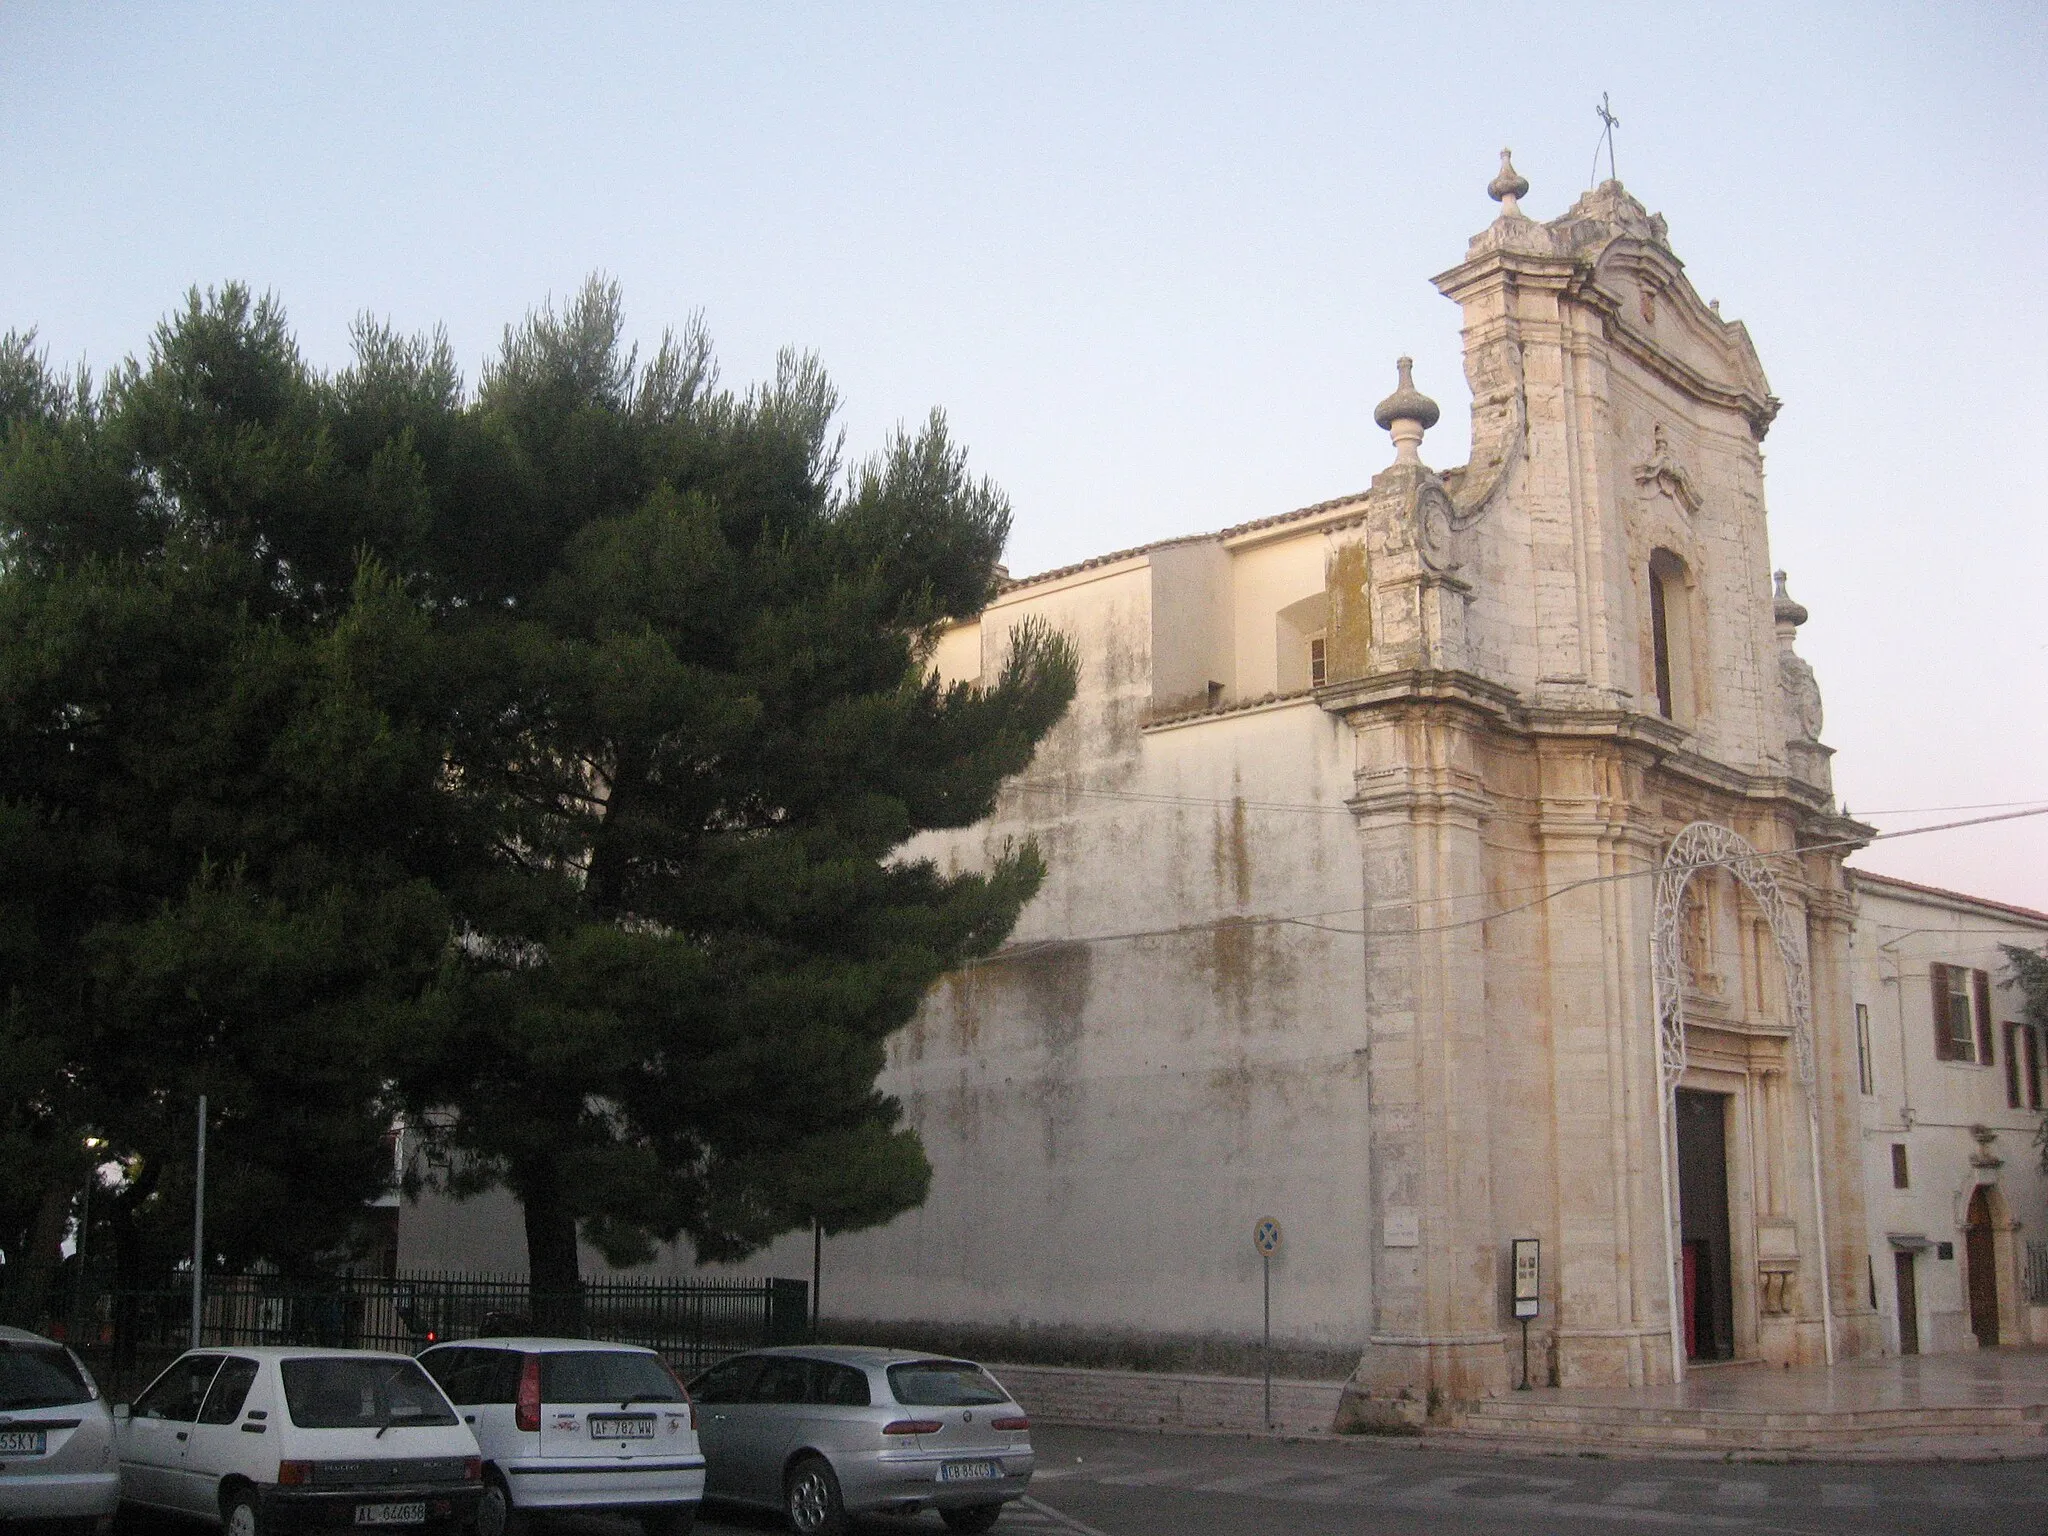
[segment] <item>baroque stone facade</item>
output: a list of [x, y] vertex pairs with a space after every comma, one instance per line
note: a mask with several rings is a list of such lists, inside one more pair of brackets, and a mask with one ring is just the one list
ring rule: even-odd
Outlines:
[[[1843, 1065], [1850, 907], [1840, 861], [1865, 832], [1834, 812], [1814, 678], [1792, 645], [1803, 610], [1772, 585], [1759, 446], [1778, 408], [1746, 332], [1697, 297], [1659, 219], [1609, 181], [1545, 224], [1508, 205], [1436, 286], [1462, 308], [1474, 435], [1467, 464], [1438, 473], [1419, 450], [1437, 412], [1408, 375], [1378, 413], [1397, 454], [1361, 496], [1018, 584], [939, 658], [960, 676], [990, 669], [1009, 625], [1034, 612], [1067, 626], [1102, 663], [1072, 725], [986, 835], [1034, 833], [1050, 844], [1056, 879], [1009, 963], [962, 980], [906, 1043], [898, 1070], [915, 1103], [971, 1102], [996, 1062], [972, 1046], [942, 1051], [956, 1085], [932, 1081], [931, 1037], [968, 1044], [1058, 1019], [1056, 1056], [1121, 1055], [1171, 1017], [1157, 1054], [1215, 1072], [1236, 1010], [1295, 1043], [1244, 1050], [1244, 1092], [1301, 1106], [1275, 1115], [1278, 1158], [1215, 1133], [1213, 1106], [1184, 1103], [1182, 1146], [1162, 1140], [1158, 1173], [1199, 1150], [1258, 1166], [1274, 1200], [1299, 1183], [1357, 1203], [1329, 1302], [1347, 1292], [1367, 1339], [1346, 1413], [1360, 1423], [1413, 1421], [1435, 1405], [1504, 1391], [1519, 1368], [1504, 1267], [1512, 1238], [1543, 1241], [1537, 1368], [1561, 1385], [1657, 1382], [1671, 1374], [1667, 1262], [1689, 1253], [1693, 1353], [1808, 1362], [1824, 1355], [1814, 1185], [1830, 1212], [1837, 1346], [1852, 1354], [1877, 1342], [1863, 1274], [1859, 1131]], [[1688, 890], [1687, 1105], [1716, 1117], [1723, 1219], [1667, 1248], [1658, 1180], [1658, 1089], [1649, 961], [1654, 868], [1676, 832], [1698, 820], [1732, 828], [1771, 860], [1810, 966], [1822, 1095], [1817, 1182], [1769, 918], [1738, 883], [1705, 871]], [[1050, 1138], [1028, 1180], [1064, 1221], [1093, 1228], [1088, 1187], [1143, 1174], [1127, 1157], [1068, 1166]], [[1075, 1138], [1092, 1151], [1122, 1138], [1088, 1116], [1115, 1112], [1049, 1062], [1024, 1069], [1039, 1092], [1071, 1102]], [[1159, 866], [1194, 855], [1181, 800], [1234, 822], [1211, 859], [1230, 881]], [[1321, 908], [1348, 940], [1302, 943], [1269, 917]], [[1262, 800], [1345, 812], [1277, 837]], [[1117, 946], [1152, 949], [1165, 972], [1105, 995], [1090, 978], [1153, 971]], [[1110, 838], [1091, 837], [1090, 796], [1125, 797]], [[1264, 888], [1242, 868], [1293, 859], [1307, 878]]]

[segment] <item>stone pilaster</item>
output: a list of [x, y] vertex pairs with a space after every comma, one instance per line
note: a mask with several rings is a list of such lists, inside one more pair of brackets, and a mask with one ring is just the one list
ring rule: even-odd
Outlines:
[[1346, 1417], [1352, 1424], [1383, 1428], [1413, 1425], [1447, 1404], [1495, 1394], [1508, 1385], [1498, 1299], [1500, 1259], [1492, 1187], [1493, 1149], [1484, 948], [1476, 927], [1451, 926], [1473, 916], [1471, 894], [1487, 887], [1482, 832], [1491, 806], [1477, 767], [1473, 723], [1462, 711], [1396, 703], [1353, 719], [1358, 756], [1356, 815], [1365, 887], [1370, 1053], [1373, 1313], [1370, 1341], [1348, 1393]]
[[1538, 910], [1551, 963], [1552, 1102], [1557, 1142], [1557, 1380], [1563, 1387], [1632, 1385], [1668, 1380], [1670, 1372], [1658, 1142], [1656, 1047], [1648, 975], [1651, 886], [1646, 880], [1626, 878], [1656, 861], [1655, 837], [1630, 806], [1631, 770], [1611, 744], [1559, 742], [1545, 747], [1547, 794], [1539, 812], [1544, 886], [1561, 893]]
[[1882, 1323], [1870, 1301], [1857, 1050], [1849, 966], [1854, 917], [1852, 901], [1844, 889], [1840, 853], [1807, 857], [1825, 884], [1809, 893], [1806, 916], [1817, 1086], [1821, 1110], [1821, 1151], [1838, 1359], [1883, 1351]]

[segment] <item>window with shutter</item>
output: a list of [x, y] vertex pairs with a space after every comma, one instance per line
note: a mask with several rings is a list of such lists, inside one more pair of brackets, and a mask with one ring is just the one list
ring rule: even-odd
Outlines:
[[2025, 1077], [2027, 1089], [2027, 1108], [2038, 1109], [2043, 1108], [2043, 1065], [2042, 1032], [2038, 1027], [2022, 1026], [2022, 1041], [2025, 1051]]
[[1989, 1066], [1994, 1064], [1993, 1039], [1993, 1024], [1988, 973], [1982, 970], [1973, 970], [1969, 973], [1972, 984], [1972, 994], [1976, 1018], [1977, 1057], [1979, 1064]]
[[1955, 1060], [1954, 1037], [1950, 1026], [1949, 1013], [1950, 997], [1948, 967], [1940, 962], [1932, 962], [1929, 967], [1935, 1052], [1937, 1060]]
[[2009, 1022], [2004, 1027], [2005, 1046], [2006, 1084], [2009, 1108], [2023, 1108], [2022, 1052], [2019, 1039], [2022, 1026]]

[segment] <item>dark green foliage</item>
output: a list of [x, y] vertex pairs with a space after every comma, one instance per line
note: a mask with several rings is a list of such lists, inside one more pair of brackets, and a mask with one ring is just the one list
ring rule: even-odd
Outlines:
[[[97, 398], [83, 385], [53, 386], [23, 337], [0, 343], [0, 395], [10, 412], [0, 447], [0, 987], [15, 1046], [0, 1111], [13, 1138], [31, 1134], [55, 1147], [34, 1200], [70, 1199], [86, 1178], [85, 1135], [99, 1135], [130, 1170], [127, 1186], [98, 1205], [131, 1279], [185, 1251], [194, 1100], [203, 1090], [213, 1102], [211, 1254], [302, 1269], [347, 1248], [368, 1199], [390, 1185], [385, 1037], [438, 975], [451, 919], [442, 888], [457, 865], [436, 737], [401, 729], [375, 693], [396, 652], [416, 653], [426, 626], [391, 584], [304, 531], [305, 522], [368, 523], [373, 479], [331, 453], [335, 393], [303, 369], [274, 309], [234, 290], [198, 299], [159, 333], [148, 367], [124, 370]], [[48, 1245], [19, 1212], [0, 1210], [0, 1245], [44, 1263]], [[26, 1318], [42, 1303], [30, 1284], [8, 1305]]]
[[[1075, 673], [1065, 642], [1026, 625], [986, 685], [938, 686], [923, 669], [940, 627], [986, 603], [1009, 521], [1001, 495], [970, 477], [939, 416], [842, 474], [831, 386], [813, 360], [785, 355], [772, 382], [740, 396], [718, 388], [708, 342], [694, 325], [643, 362], [625, 344], [617, 290], [593, 281], [565, 308], [530, 315], [467, 400], [444, 337], [410, 339], [362, 322], [355, 366], [329, 379], [305, 368], [276, 305], [236, 289], [195, 296], [102, 391], [50, 375], [27, 337], [0, 341], [0, 1023], [8, 1033], [0, 1148], [48, 1144], [48, 1191], [78, 1182], [65, 1148], [98, 1130], [132, 1161], [123, 1217], [139, 1235], [174, 1196], [196, 1092], [218, 1104], [220, 1252], [302, 1266], [335, 1249], [380, 1181], [383, 1117], [400, 1102], [447, 1146], [457, 1193], [504, 1181], [523, 1201], [537, 1288], [574, 1292], [578, 1232], [619, 1263], [686, 1235], [704, 1257], [733, 1258], [815, 1218], [836, 1232], [884, 1220], [922, 1198], [930, 1171], [896, 1104], [875, 1092], [884, 1045], [939, 974], [1000, 944], [1043, 873], [1028, 845], [961, 876], [903, 854], [919, 831], [976, 822], [1067, 706]], [[35, 1214], [0, 1196], [0, 1243], [17, 1243]]]
[[518, 510], [498, 531], [490, 564], [470, 566], [470, 602], [442, 630], [462, 653], [451, 755], [472, 813], [499, 828], [502, 881], [465, 913], [473, 927], [442, 1023], [405, 1075], [416, 1105], [458, 1108], [446, 1136], [465, 1156], [457, 1185], [502, 1177], [523, 1200], [537, 1286], [573, 1288], [576, 1229], [616, 1263], [645, 1259], [655, 1241], [687, 1235], [704, 1258], [734, 1258], [815, 1217], [835, 1231], [876, 1223], [921, 1200], [930, 1172], [895, 1103], [874, 1092], [885, 1042], [942, 972], [1001, 943], [1042, 874], [1033, 849], [1011, 849], [986, 874], [950, 876], [896, 853], [917, 831], [977, 821], [1063, 711], [1074, 686], [1071, 654], [1044, 631], [1025, 629], [990, 686], [941, 689], [922, 666], [940, 624], [979, 611], [989, 596], [1009, 517], [999, 494], [970, 478], [939, 417], [844, 478], [830, 427], [837, 400], [816, 364], [786, 355], [773, 383], [739, 398], [716, 390], [702, 333], [669, 342], [643, 367], [621, 345], [617, 292], [594, 283], [565, 312], [530, 316], [484, 381], [475, 414], [512, 469], [494, 481]]

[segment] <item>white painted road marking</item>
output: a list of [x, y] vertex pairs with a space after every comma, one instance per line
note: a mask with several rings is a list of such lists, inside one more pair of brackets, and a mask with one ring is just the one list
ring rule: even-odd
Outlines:
[[1067, 1515], [1026, 1494], [1015, 1502], [1018, 1506], [1046, 1518], [1062, 1529], [1072, 1532], [1077, 1536], [1107, 1536], [1102, 1531]]
[[1642, 1506], [1653, 1506], [1659, 1503], [1671, 1489], [1672, 1485], [1668, 1479], [1649, 1479], [1624, 1483], [1608, 1494], [1604, 1502], [1617, 1505]]

